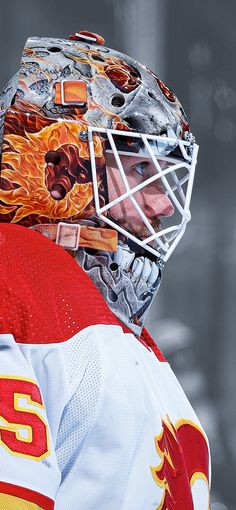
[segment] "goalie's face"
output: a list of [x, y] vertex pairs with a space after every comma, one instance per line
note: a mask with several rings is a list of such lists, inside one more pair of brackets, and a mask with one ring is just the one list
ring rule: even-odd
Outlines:
[[[96, 213], [105, 222], [121, 234], [156, 256], [165, 262], [168, 258], [184, 233], [187, 222], [191, 219], [189, 208], [198, 147], [193, 142], [191, 138], [186, 141], [177, 138], [173, 132], [170, 136], [151, 135], [110, 130], [89, 127], [89, 141]], [[94, 146], [100, 138], [102, 140], [104, 160], [104, 174], [107, 178], [102, 181], [95, 159]], [[100, 200], [99, 191], [100, 184], [107, 185], [106, 203]]]
[[[135, 200], [157, 232], [160, 228], [161, 224], [161, 217], [171, 217], [174, 213], [174, 208], [172, 203], [167, 196], [162, 183], [161, 179], [157, 179], [138, 191], [134, 194]], [[113, 220], [127, 229], [133, 231], [141, 240], [146, 238], [149, 232], [129, 197], [111, 207], [110, 216]], [[150, 158], [131, 155], [120, 156], [120, 159], [130, 188], [133, 189], [148, 179], [156, 175], [156, 169]], [[113, 201], [119, 196], [125, 193], [126, 190], [125, 185], [113, 154], [107, 154], [106, 159], [108, 194], [109, 203]], [[161, 164], [162, 168], [165, 165]]]

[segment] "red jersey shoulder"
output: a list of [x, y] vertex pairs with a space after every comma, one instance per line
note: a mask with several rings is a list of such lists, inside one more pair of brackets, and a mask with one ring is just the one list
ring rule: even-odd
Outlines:
[[[80, 331], [88, 326], [100, 324], [106, 325], [110, 324], [122, 326], [124, 332], [130, 333], [129, 329], [120, 322], [111, 311], [99, 291], [86, 273], [66, 251], [43, 236], [39, 233], [18, 225], [0, 223], [0, 301], [1, 305], [0, 322], [0, 333], [12, 333], [17, 342], [33, 344], [60, 343], [67, 340]], [[160, 361], [166, 360], [147, 331], [143, 328], [143, 332], [139, 340], [150, 350], [154, 351]]]
[[28, 343], [49, 343], [62, 342], [70, 338], [79, 331], [91, 325], [100, 324], [121, 324], [112, 313], [98, 290], [89, 277], [65, 250], [44, 237], [40, 234], [22, 226], [10, 224], [0, 224], [0, 283], [1, 313], [0, 332], [13, 334], [17, 342]]
[[166, 359], [161, 351], [158, 347], [157, 345], [146, 328], [143, 328], [142, 331], [142, 335], [141, 333], [140, 339], [144, 344], [145, 346], [154, 352], [154, 353], [160, 362], [166, 362]]

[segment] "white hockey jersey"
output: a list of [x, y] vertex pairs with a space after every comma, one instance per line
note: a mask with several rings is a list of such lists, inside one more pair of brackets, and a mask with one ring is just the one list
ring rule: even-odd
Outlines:
[[126, 329], [112, 313], [90, 278], [66, 252], [39, 234], [23, 227], [9, 224], [0, 224], [0, 509], [8, 510], [209, 510], [209, 453], [207, 439], [196, 416], [170, 367], [146, 331], [139, 340]]

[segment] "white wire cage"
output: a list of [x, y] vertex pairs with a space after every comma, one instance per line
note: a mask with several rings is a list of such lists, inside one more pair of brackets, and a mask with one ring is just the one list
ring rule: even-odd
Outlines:
[[[196, 163], [197, 163], [198, 145], [191, 140], [181, 140], [176, 137], [158, 136], [88, 126], [88, 133], [95, 204], [96, 213], [100, 219], [129, 239], [159, 258], [162, 262], [166, 262], [184, 234], [187, 223], [191, 220], [190, 206]], [[100, 137], [107, 140], [109, 147], [108, 153], [112, 153], [124, 187], [124, 192], [104, 205], [100, 203], [99, 192], [99, 183], [94, 146], [95, 137]], [[161, 219], [159, 228], [155, 229], [137, 200], [138, 192], [156, 182], [161, 182], [165, 193], [171, 202], [175, 212], [169, 220], [167, 226], [164, 225], [164, 218]], [[154, 174], [131, 188], [121, 157], [133, 155], [132, 151], [118, 148], [117, 143], [117, 137], [125, 142], [128, 138], [136, 139], [142, 146], [142, 151], [134, 154], [136, 158], [148, 157], [152, 163]], [[110, 214], [113, 207], [127, 199], [131, 201], [148, 234], [142, 239], [135, 234], [135, 229], [129, 230], [113, 219]], [[174, 156], [177, 150], [178, 156]]]

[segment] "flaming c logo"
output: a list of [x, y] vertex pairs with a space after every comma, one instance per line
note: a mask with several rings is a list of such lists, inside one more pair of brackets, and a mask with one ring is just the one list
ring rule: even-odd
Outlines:
[[207, 442], [200, 428], [191, 421], [183, 420], [178, 421], [174, 426], [168, 416], [166, 421], [162, 419], [162, 431], [159, 436], [155, 436], [155, 443], [157, 452], [161, 459], [161, 463], [157, 466], [151, 468], [152, 473], [154, 480], [163, 490], [163, 496], [160, 504], [156, 510], [194, 510], [192, 495], [191, 489], [196, 481], [200, 479], [206, 483], [206, 487], [209, 492], [209, 474], [208, 470], [209, 458], [209, 454]]
[[[4, 151], [2, 157], [3, 168], [1, 173], [1, 177], [7, 185], [5, 189], [0, 189], [0, 198], [1, 200], [0, 213], [2, 215], [15, 212], [12, 221], [16, 223], [22, 220], [31, 214], [42, 215], [50, 219], [63, 218], [67, 218], [79, 213], [90, 203], [93, 196], [93, 188], [92, 183], [80, 184], [76, 183], [70, 192], [63, 200], [55, 201], [51, 196], [45, 184], [45, 155], [49, 151], [57, 151], [64, 144], [68, 143], [77, 148], [81, 158], [89, 159], [88, 145], [79, 140], [78, 136], [81, 129], [83, 129], [83, 124], [79, 125], [69, 122], [61, 121], [52, 124], [43, 128], [38, 132], [34, 133], [26, 132], [24, 136], [19, 136], [15, 134], [5, 135], [4, 142]], [[98, 141], [96, 155], [102, 156], [102, 148]]]

